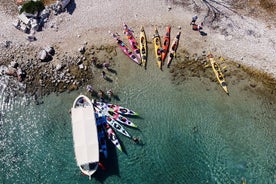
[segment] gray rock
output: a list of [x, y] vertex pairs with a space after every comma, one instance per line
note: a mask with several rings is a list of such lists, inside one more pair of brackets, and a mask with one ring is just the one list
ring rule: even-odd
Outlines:
[[47, 60], [48, 54], [46, 51], [46, 49], [45, 51], [44, 49], [40, 51], [38, 55], [39, 59], [42, 61], [43, 61]]
[[57, 64], [56, 68], [54, 69], [57, 71], [63, 70], [61, 69], [63, 68], [62, 64]]
[[54, 55], [55, 51], [53, 47], [51, 46], [47, 46], [45, 49], [46, 52], [51, 55]]

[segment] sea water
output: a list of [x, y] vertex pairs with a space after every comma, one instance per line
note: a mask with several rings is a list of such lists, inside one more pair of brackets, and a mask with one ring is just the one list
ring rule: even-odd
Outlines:
[[[130, 118], [140, 129], [126, 128], [131, 135], [141, 138], [140, 144], [136, 144], [132, 140], [117, 133], [125, 152], [117, 151], [109, 142], [109, 158], [104, 162], [105, 170], [99, 169], [90, 182], [87, 177], [82, 175], [75, 162], [72, 135], [71, 120], [69, 112], [74, 100], [80, 93], [87, 94], [85, 87], [76, 92], [49, 95], [38, 99], [40, 106], [33, 102], [33, 97], [26, 95], [13, 95], [9, 89], [8, 80], [1, 76], [0, 119], [0, 183], [115, 183], [147, 184], [160, 183], [185, 183], [189, 184], [212, 183], [241, 183], [241, 179], [245, 178], [249, 184], [276, 183], [276, 105], [270, 103], [265, 98], [240, 87], [229, 84], [230, 96], [227, 96], [216, 82], [205, 79], [191, 77], [177, 85], [171, 82], [171, 74], [166, 67], [162, 72], [158, 69], [152, 53], [150, 53], [147, 70], [132, 62], [118, 50], [118, 54], [112, 67], [118, 74], [106, 73], [113, 82], [107, 82], [117, 97], [112, 99], [111, 103], [122, 105], [139, 113], [139, 117]], [[96, 86], [104, 88], [104, 80], [98, 79], [103, 81]]]

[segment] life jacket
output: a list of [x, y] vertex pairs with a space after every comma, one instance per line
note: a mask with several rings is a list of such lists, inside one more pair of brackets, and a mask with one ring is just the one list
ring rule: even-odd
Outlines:
[[193, 30], [197, 31], [198, 29], [198, 25], [197, 24], [193, 24], [192, 27]]

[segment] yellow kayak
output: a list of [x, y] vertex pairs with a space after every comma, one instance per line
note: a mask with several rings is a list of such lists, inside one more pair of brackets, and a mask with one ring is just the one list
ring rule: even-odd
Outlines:
[[210, 54], [207, 56], [211, 64], [213, 70], [217, 78], [217, 79], [219, 82], [224, 91], [229, 95], [229, 92], [228, 91], [226, 82], [219, 66], [215, 60], [212, 54]]
[[155, 28], [155, 34], [153, 36], [154, 50], [155, 54], [158, 67], [159, 68], [162, 70], [162, 61], [161, 57], [162, 59], [161, 53], [162, 55], [161, 42], [160, 38], [157, 28]]
[[147, 41], [146, 36], [143, 25], [140, 30], [140, 48], [141, 60], [142, 64], [146, 69], [147, 59]]

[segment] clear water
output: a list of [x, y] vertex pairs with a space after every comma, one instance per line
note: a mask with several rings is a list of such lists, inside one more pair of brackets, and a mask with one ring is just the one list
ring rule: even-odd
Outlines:
[[38, 100], [44, 104], [34, 105], [32, 97], [8, 95], [12, 91], [6, 86], [7, 80], [1, 75], [0, 120], [0, 183], [129, 183], [133, 184], [164, 183], [198, 184], [203, 183], [241, 183], [241, 177], [246, 178], [248, 184], [276, 183], [276, 105], [268, 102], [265, 97], [260, 96], [245, 90], [238, 85], [234, 86], [229, 85], [230, 95], [228, 97], [217, 84], [206, 79], [190, 78], [177, 86], [171, 83], [169, 71], [165, 69], [163, 72], [159, 71], [153, 58], [149, 58], [148, 70], [144, 69], [131, 62], [127, 57], [120, 53], [116, 59], [117, 65], [112, 67], [117, 71], [117, 75], [107, 73], [114, 82], [106, 84], [99, 79], [98, 88], [111, 87], [119, 99], [113, 99], [112, 102], [129, 108], [139, 113], [140, 118], [130, 118], [139, 126], [139, 130], [125, 127], [132, 135], [140, 137], [143, 143], [139, 146], [129, 139], [117, 133], [124, 147], [125, 153], [118, 152], [111, 143], [109, 147], [109, 158], [105, 163], [106, 171], [99, 170], [90, 181], [80, 173], [74, 158], [71, 124], [71, 120], [68, 112], [75, 98], [80, 92], [86, 94], [85, 90], [57, 95], [53, 94]]

